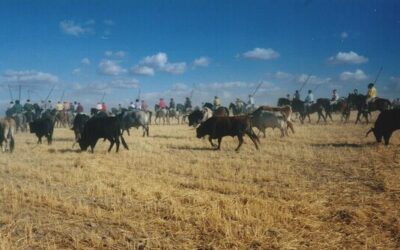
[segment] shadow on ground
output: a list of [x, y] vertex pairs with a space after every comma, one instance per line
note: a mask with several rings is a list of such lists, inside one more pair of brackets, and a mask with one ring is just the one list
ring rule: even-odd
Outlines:
[[156, 138], [169, 139], [185, 139], [188, 137], [182, 136], [178, 136], [162, 135], [154, 135], [150, 137]]
[[182, 146], [169, 146], [167, 147], [171, 149], [182, 150], [186, 150], [203, 151], [214, 151], [215, 149], [211, 147], [198, 147]]
[[365, 143], [361, 144], [352, 143], [348, 143], [344, 142], [346, 143], [325, 143], [315, 144], [311, 144], [311, 146], [316, 147], [335, 147], [339, 148], [343, 147], [358, 148], [367, 147], [375, 145], [378, 145], [374, 142]]

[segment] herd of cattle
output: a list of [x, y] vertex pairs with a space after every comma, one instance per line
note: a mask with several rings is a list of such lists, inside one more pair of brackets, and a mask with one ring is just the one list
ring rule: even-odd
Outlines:
[[[214, 109], [207, 106], [190, 112], [184, 117], [189, 126], [196, 127], [196, 134], [198, 138], [208, 136], [210, 144], [216, 149], [220, 149], [221, 141], [224, 136], [237, 136], [239, 141], [236, 151], [241, 147], [245, 134], [249, 137], [257, 149], [260, 142], [258, 137], [253, 130], [254, 126], [265, 136], [266, 128], [279, 128], [282, 136], [288, 135], [288, 129], [294, 133], [293, 120], [293, 113], [298, 113], [301, 123], [311, 112], [316, 112], [325, 119], [333, 111], [332, 107], [324, 107], [328, 103], [320, 102], [313, 108], [306, 109], [293, 101], [288, 105], [281, 104], [286, 100], [279, 100], [281, 105], [276, 107], [262, 106], [246, 114], [232, 114], [228, 108], [222, 107]], [[151, 112], [139, 110], [125, 110], [116, 114], [97, 113], [90, 116], [83, 114], [78, 114], [73, 118], [72, 129], [75, 135], [75, 143], [79, 144], [81, 150], [85, 151], [90, 147], [92, 153], [98, 140], [102, 139], [110, 141], [109, 152], [116, 144], [117, 153], [121, 142], [124, 148], [129, 149], [123, 137], [124, 130], [128, 133], [130, 128], [143, 128], [143, 136], [149, 136], [149, 126], [151, 122]], [[383, 109], [379, 115], [374, 126], [367, 134], [373, 132], [378, 143], [383, 139], [388, 144], [393, 131], [400, 129], [400, 109]], [[29, 123], [29, 131], [38, 137], [38, 143], [42, 143], [43, 136], [47, 139], [48, 144], [51, 144], [56, 120], [56, 114], [50, 111], [44, 113], [42, 117]], [[3, 151], [12, 152], [15, 147], [14, 135], [18, 127], [16, 121], [12, 118], [2, 118], [0, 122], [0, 145]], [[340, 111], [346, 120], [350, 111], [343, 109], [344, 105], [339, 103]], [[218, 139], [218, 145], [213, 144], [213, 139]], [[326, 114], [321, 114], [325, 110]], [[356, 118], [359, 119], [360, 113]], [[368, 119], [368, 113], [365, 118]]]

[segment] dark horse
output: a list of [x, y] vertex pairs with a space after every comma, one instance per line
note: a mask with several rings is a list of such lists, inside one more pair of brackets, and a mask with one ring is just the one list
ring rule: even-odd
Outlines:
[[369, 114], [374, 111], [381, 111], [389, 109], [391, 107], [391, 103], [389, 100], [382, 98], [376, 97], [373, 101], [368, 104], [370, 105], [366, 105], [366, 101], [367, 97], [366, 95], [358, 94], [359, 95], [350, 93], [348, 97], [348, 101], [351, 107], [352, 106], [353, 107], [358, 111], [357, 116], [355, 123], [357, 124], [360, 120], [361, 114], [366, 120], [367, 125], [369, 122]]
[[279, 98], [278, 101], [277, 106], [280, 107], [288, 105], [291, 105], [292, 101], [287, 98]]
[[320, 98], [315, 102], [324, 108], [326, 118], [328, 118], [329, 117], [331, 121], [333, 121], [332, 117], [332, 113], [335, 113], [340, 112], [341, 114], [341, 121], [343, 122], [347, 122], [349, 118], [350, 114], [350, 107], [347, 100], [342, 98], [343, 99], [339, 99], [336, 103], [332, 103], [330, 99], [326, 98]]
[[311, 114], [317, 112], [318, 116], [318, 118], [317, 122], [318, 124], [321, 118], [322, 117], [326, 123], [326, 118], [323, 113], [324, 108], [319, 104], [318, 103], [314, 103], [307, 107], [304, 101], [302, 101], [298, 99], [294, 99], [292, 102], [292, 108], [293, 112], [298, 112], [300, 115], [300, 119], [301, 123], [304, 123], [305, 118], [308, 117], [309, 122], [311, 122], [310, 115]]

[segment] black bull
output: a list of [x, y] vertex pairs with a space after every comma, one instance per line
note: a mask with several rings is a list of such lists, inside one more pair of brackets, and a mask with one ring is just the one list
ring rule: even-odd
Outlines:
[[387, 145], [388, 145], [392, 134], [394, 131], [400, 129], [400, 110], [396, 109], [392, 109], [394, 110], [386, 110], [381, 112], [378, 117], [375, 123], [374, 127], [369, 130], [366, 135], [368, 136], [369, 132], [373, 132], [377, 142], [381, 143], [383, 137], [386, 146]]
[[80, 138], [79, 143], [80, 147], [84, 152], [90, 145], [92, 153], [93, 153], [95, 146], [97, 142], [100, 138], [106, 139], [110, 141], [110, 145], [107, 152], [110, 152], [114, 144], [116, 144], [116, 152], [118, 152], [120, 143], [120, 138], [124, 148], [129, 149], [121, 133], [121, 117], [118, 116], [114, 117], [93, 117], [86, 122], [88, 123], [85, 124], [81, 139]]

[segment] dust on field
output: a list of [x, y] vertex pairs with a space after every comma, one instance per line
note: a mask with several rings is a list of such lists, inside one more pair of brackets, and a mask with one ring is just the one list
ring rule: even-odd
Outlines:
[[267, 138], [261, 138], [261, 148], [258, 152], [247, 137], [239, 153], [234, 152], [238, 139], [224, 138], [221, 152], [211, 150], [208, 141], [195, 138], [195, 131], [186, 125], [150, 126], [150, 138], [141, 138], [141, 131], [133, 130], [130, 137], [125, 134], [130, 150], [120, 149], [119, 153], [105, 153], [109, 143], [99, 141], [94, 154], [73, 149], [73, 132], [66, 129], [56, 129], [53, 145], [36, 145], [36, 138], [30, 134], [16, 134], [16, 151], [12, 155], [0, 154], [0, 249], [19, 248], [79, 249], [86, 248], [177, 248], [181, 249], [246, 248], [308, 248], [319, 249], [342, 248], [400, 248], [400, 147], [400, 133], [394, 133], [390, 146], [375, 145], [373, 136], [365, 139], [365, 133], [371, 126], [331, 122], [327, 125], [308, 124], [302, 125], [296, 122], [296, 134], [281, 139], [279, 130], [268, 130]]

